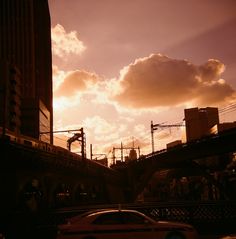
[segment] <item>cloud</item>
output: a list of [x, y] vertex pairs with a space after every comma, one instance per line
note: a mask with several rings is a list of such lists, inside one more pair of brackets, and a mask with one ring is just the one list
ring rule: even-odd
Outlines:
[[[135, 146], [141, 147], [141, 154], [150, 153], [151, 149], [150, 130], [150, 120], [157, 122], [164, 122], [173, 115], [183, 120], [183, 110], [190, 101], [195, 106], [208, 106], [232, 97], [235, 92], [224, 80], [220, 78], [225, 68], [224, 64], [217, 60], [210, 59], [204, 64], [197, 66], [185, 60], [176, 60], [159, 54], [139, 59], [121, 70], [119, 79], [105, 79], [99, 76], [94, 73], [83, 70], [67, 71], [62, 70], [55, 66], [53, 67], [54, 89], [54, 113], [55, 119], [60, 118], [64, 129], [76, 122], [85, 128], [87, 142], [92, 143], [94, 151], [98, 153], [105, 152], [115, 146], [119, 147], [121, 141], [127, 146], [132, 145], [132, 137], [135, 137]], [[170, 135], [163, 132], [156, 132], [157, 139], [155, 143], [155, 150], [165, 148], [165, 144], [178, 138], [181, 138], [182, 132], [176, 132], [175, 138]], [[178, 113], [181, 108], [182, 114]], [[56, 123], [55, 125], [63, 127]]]
[[54, 65], [52, 66], [53, 74], [53, 91], [56, 91], [63, 82], [65, 77], [66, 77], [67, 73], [67, 72], [64, 71], [59, 69], [58, 66]]
[[211, 82], [218, 81], [218, 80], [220, 76], [225, 70], [225, 66], [218, 60], [213, 59], [209, 59], [208, 62], [203, 65], [202, 64], [199, 68], [199, 71], [201, 79], [204, 79], [204, 82]]
[[69, 72], [64, 76], [63, 82], [61, 81], [60, 80], [60, 84], [55, 92], [55, 96], [58, 97], [62, 96], [66, 97], [70, 97], [76, 95], [76, 93], [85, 91], [90, 88], [95, 87], [95, 86], [99, 79], [99, 76], [93, 73], [81, 70], [78, 70]]
[[121, 70], [119, 80], [120, 88], [112, 98], [116, 100], [122, 105], [134, 108], [147, 108], [169, 106], [176, 106], [191, 103], [195, 105], [210, 105], [223, 102], [227, 99], [235, 96], [235, 90], [223, 80], [219, 78], [225, 68], [224, 64], [217, 60], [210, 59], [205, 64], [198, 66], [195, 65], [186, 60], [176, 60], [160, 54], [153, 54], [148, 57], [138, 59], [133, 63], [125, 67]]
[[97, 142], [98, 141], [105, 141], [109, 142], [112, 140], [119, 139], [122, 132], [126, 132], [127, 128], [127, 125], [120, 123], [115, 122], [111, 122], [97, 115], [96, 116], [90, 117], [83, 120], [83, 124], [85, 128], [93, 134]]
[[56, 25], [56, 26], [51, 29], [52, 49], [53, 54], [57, 56], [62, 58], [69, 54], [73, 54], [80, 55], [86, 48], [83, 42], [77, 38], [77, 33], [76, 31], [72, 31], [68, 33], [67, 34], [63, 26], [59, 24]]
[[231, 99], [235, 98], [236, 94], [232, 87], [228, 84], [227, 85], [226, 81], [220, 78], [221, 74], [225, 71], [225, 67], [220, 61], [212, 59], [211, 58], [208, 62], [203, 65], [202, 64], [199, 68], [199, 84], [197, 90], [196, 88], [196, 93], [198, 96], [198, 103], [201, 105], [205, 104], [206, 102], [210, 105], [218, 103], [218, 104], [222, 102], [227, 100], [228, 101]]

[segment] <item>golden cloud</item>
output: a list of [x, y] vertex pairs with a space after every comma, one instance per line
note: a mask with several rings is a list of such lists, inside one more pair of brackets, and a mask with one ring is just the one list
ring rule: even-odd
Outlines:
[[52, 49], [53, 54], [57, 56], [62, 58], [68, 54], [73, 54], [80, 55], [86, 48], [83, 42], [77, 38], [77, 33], [76, 31], [72, 31], [68, 33], [67, 33], [62, 25], [58, 24], [56, 26], [51, 29]]
[[78, 92], [80, 92], [85, 91], [91, 87], [92, 87], [98, 82], [99, 78], [96, 74], [81, 70], [75, 70], [77, 71], [68, 72], [65, 76], [62, 83], [60, 84], [55, 92], [55, 96], [58, 97], [65, 96], [63, 97], [68, 97], [73, 96]]
[[207, 105], [219, 103], [231, 97], [235, 94], [235, 90], [223, 80], [220, 77], [225, 68], [224, 64], [217, 60], [212, 59], [200, 66], [195, 65], [186, 60], [182, 60], [172, 59], [166, 56], [159, 54], [153, 54], [148, 57], [138, 59], [133, 63], [123, 68], [120, 73], [119, 83], [122, 89], [112, 98], [116, 100], [122, 105], [134, 108], [146, 108], [166, 106], [175, 106], [185, 104], [191, 101], [198, 105], [203, 104]]

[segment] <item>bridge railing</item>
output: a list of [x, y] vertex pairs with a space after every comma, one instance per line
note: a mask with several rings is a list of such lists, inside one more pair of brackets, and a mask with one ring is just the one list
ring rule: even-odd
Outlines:
[[101, 205], [86, 206], [80, 207], [70, 208], [66, 208], [54, 211], [47, 219], [51, 219], [49, 223], [55, 224], [59, 224], [64, 223], [66, 218], [69, 218], [82, 213], [89, 210], [108, 208], [121, 208], [132, 209], [137, 210], [157, 220], [162, 220], [175, 221], [189, 223], [195, 226], [198, 231], [203, 234], [213, 232], [217, 234], [230, 233], [236, 233], [236, 201], [208, 201], [204, 202], [196, 201], [183, 201], [181, 202], [170, 202], [166, 203], [162, 202], [150, 203], [119, 204]]
[[[90, 210], [109, 208], [118, 208], [135, 209], [157, 220], [164, 220], [184, 222], [192, 224], [198, 231], [202, 235], [218, 235], [236, 233], [236, 201], [199, 202], [196, 201], [192, 202], [174, 202], [162, 203], [158, 202], [154, 203], [118, 204], [98, 205], [89, 205], [81, 207], [66, 208], [54, 210], [49, 210], [32, 214], [20, 212], [6, 216], [2, 219], [6, 226], [1, 228], [4, 233], [4, 229], [13, 227], [14, 231], [21, 230], [24, 224], [32, 230], [31, 231], [40, 233], [43, 235], [50, 235], [56, 232], [57, 225], [66, 222], [66, 219]], [[13, 222], [13, 224], [6, 224], [6, 222]], [[45, 238], [54, 238], [52, 237], [42, 237]], [[16, 224], [19, 226], [15, 228]]]

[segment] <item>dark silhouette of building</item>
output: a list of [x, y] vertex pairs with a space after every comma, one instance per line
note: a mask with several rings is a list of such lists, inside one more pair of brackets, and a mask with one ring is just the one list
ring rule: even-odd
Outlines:
[[[0, 0], [0, 61], [2, 71], [11, 72], [13, 68], [18, 72], [20, 82], [16, 83], [21, 86], [20, 95], [21, 109], [19, 113], [21, 116], [21, 123], [17, 125], [21, 134], [27, 135], [39, 139], [40, 137], [40, 132], [52, 132], [44, 136], [43, 140], [52, 143], [53, 141], [52, 129], [53, 125], [52, 87], [51, 31], [50, 16], [48, 4], [48, 0]], [[6, 95], [6, 83], [10, 78], [1, 75], [1, 98], [4, 99], [1, 103], [1, 108], [7, 108], [9, 104]], [[6, 119], [0, 121], [8, 128], [9, 117], [5, 113]], [[5, 114], [1, 114], [1, 118]], [[12, 130], [11, 126], [9, 129]]]
[[[21, 86], [20, 88], [21, 76], [19, 70], [13, 65], [6, 63], [8, 62], [2, 62], [0, 59], [0, 126], [5, 130], [7, 129], [12, 131], [18, 134], [21, 126]], [[1, 133], [4, 133], [3, 129]]]
[[194, 140], [199, 139], [205, 136], [207, 136], [211, 134], [211, 128], [214, 126], [219, 124], [219, 117], [218, 108], [213, 107], [199, 108], [195, 108], [185, 109], [184, 113], [185, 113], [186, 132], [186, 136], [187, 142]]

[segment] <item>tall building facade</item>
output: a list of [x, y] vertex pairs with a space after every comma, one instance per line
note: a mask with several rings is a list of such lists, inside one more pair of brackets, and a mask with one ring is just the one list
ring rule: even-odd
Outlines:
[[208, 107], [204, 108], [195, 108], [185, 109], [184, 114], [185, 114], [186, 134], [186, 138], [187, 142], [202, 138], [203, 137], [209, 135], [211, 132], [211, 128], [214, 126], [219, 124], [219, 117], [218, 108], [212, 107]]
[[7, 129], [16, 133], [20, 133], [19, 132], [21, 125], [21, 86], [20, 84], [21, 80], [21, 76], [19, 70], [13, 65], [7, 63], [0, 60], [0, 126], [2, 126], [2, 134]]
[[[52, 67], [51, 44], [51, 28], [49, 8], [47, 0], [0, 0], [0, 64], [2, 64], [2, 69], [8, 65], [14, 65], [20, 76], [21, 119], [20, 128], [19, 130], [21, 134], [27, 135], [35, 138], [40, 139], [41, 133], [46, 131], [51, 133], [43, 135], [42, 140], [53, 143], [53, 136], [52, 132], [53, 124], [52, 88]], [[1, 88], [2, 96], [6, 101], [5, 106], [1, 105], [3, 109], [7, 104], [8, 100], [5, 93], [5, 82], [10, 79], [0, 75], [2, 78]], [[8, 121], [7, 117], [4, 122]]]

